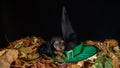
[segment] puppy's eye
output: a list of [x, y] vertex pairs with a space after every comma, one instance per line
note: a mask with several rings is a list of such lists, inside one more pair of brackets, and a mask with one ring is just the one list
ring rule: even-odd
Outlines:
[[59, 42], [57, 41], [56, 40], [54, 44], [55, 46], [59, 45]]
[[65, 42], [63, 40], [58, 43], [61, 45]]

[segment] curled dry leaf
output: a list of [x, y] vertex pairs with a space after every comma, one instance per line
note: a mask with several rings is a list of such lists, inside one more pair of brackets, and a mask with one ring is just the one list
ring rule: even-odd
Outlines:
[[106, 44], [109, 44], [111, 46], [109, 47], [114, 47], [118, 46], [118, 41], [114, 39], [107, 39], [103, 42]]
[[0, 57], [0, 67], [3, 68], [10, 68], [11, 63], [17, 59], [18, 57], [18, 50], [8, 49], [7, 49], [5, 53], [1, 56]]
[[103, 43], [98, 41], [87, 40], [86, 43], [88, 45], [93, 45], [99, 49], [101, 49], [99, 45], [101, 45]]
[[0, 51], [0, 56], [2, 56], [6, 51], [7, 50], [4, 50]]
[[98, 50], [101, 50], [105, 52], [106, 54], [107, 52], [107, 50], [105, 45], [101, 42], [99, 41], [95, 41], [89, 40], [85, 42], [87, 43], [86, 44], [90, 45], [94, 45]]

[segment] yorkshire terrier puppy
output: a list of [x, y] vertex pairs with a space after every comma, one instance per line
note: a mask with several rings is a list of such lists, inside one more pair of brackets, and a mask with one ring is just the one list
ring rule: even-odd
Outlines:
[[62, 58], [65, 58], [65, 55], [63, 53], [65, 48], [64, 41], [61, 37], [53, 37], [49, 43], [45, 43], [41, 45], [38, 47], [38, 51], [40, 55], [44, 55], [43, 54], [48, 56], [51, 57], [55, 58], [59, 61], [62, 61]]
[[55, 57], [58, 61], [62, 62], [62, 59], [66, 57], [65, 56], [63, 53], [65, 48], [64, 41], [61, 37], [53, 37], [51, 41], [51, 42], [55, 49], [54, 52], [54, 54], [57, 56]]

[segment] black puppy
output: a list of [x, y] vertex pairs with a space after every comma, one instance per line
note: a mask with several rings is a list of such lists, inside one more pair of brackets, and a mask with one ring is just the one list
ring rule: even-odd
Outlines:
[[63, 39], [60, 37], [53, 37], [49, 43], [45, 43], [39, 46], [38, 49], [39, 54], [43, 55], [44, 54], [50, 57], [52, 57], [56, 58], [56, 56], [60, 56], [63, 57], [64, 56], [63, 53], [65, 48]]
[[43, 56], [43, 54], [51, 57], [54, 57], [54, 50], [55, 50], [54, 46], [51, 45], [53, 44], [48, 43], [44, 43], [38, 47], [38, 53]]

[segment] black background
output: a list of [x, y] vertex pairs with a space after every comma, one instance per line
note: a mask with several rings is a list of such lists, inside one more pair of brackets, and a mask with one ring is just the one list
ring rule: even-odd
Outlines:
[[14, 41], [20, 38], [27, 36], [35, 35], [37, 36], [41, 36], [45, 38], [49, 38], [55, 35], [57, 35], [61, 36], [61, 20], [62, 6], [65, 5], [69, 18], [74, 29], [79, 37], [79, 39], [84, 41], [88, 39], [103, 41], [104, 39], [113, 38], [118, 40], [119, 42], [120, 40], [120, 24], [119, 26], [120, 18], [120, 4], [116, 4], [120, 2], [100, 1], [93, 1], [95, 2], [89, 1], [71, 0], [45, 0], [45, 2], [44, 2], [41, 0], [18, 0], [16, 1], [12, 0], [6, 1], [8, 0], [1, 0], [0, 5], [1, 12], [0, 14], [1, 18], [0, 25], [0, 47], [3, 47], [7, 45], [5, 36], [7, 36], [7, 39], [10, 41]]

